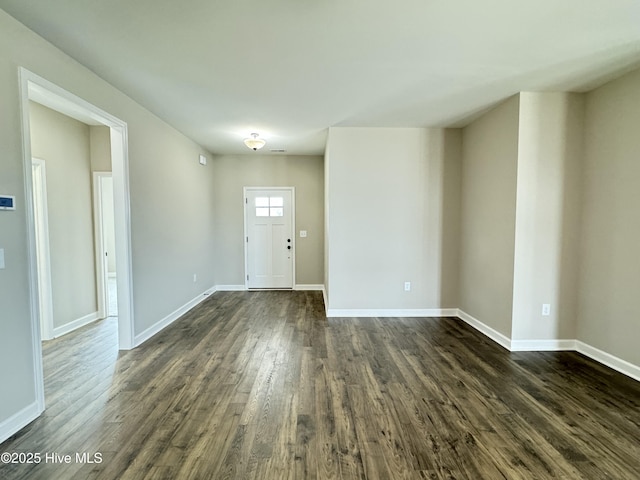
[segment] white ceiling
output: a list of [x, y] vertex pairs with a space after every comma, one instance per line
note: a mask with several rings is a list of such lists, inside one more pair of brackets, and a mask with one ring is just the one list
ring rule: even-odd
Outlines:
[[634, 0], [131, 0], [0, 0], [0, 7], [213, 153], [249, 153], [241, 141], [252, 132], [259, 132], [268, 142], [263, 151], [286, 148], [288, 154], [323, 154], [327, 129], [332, 126], [373, 126], [396, 127], [461, 126], [480, 111], [519, 91], [559, 90], [586, 91], [640, 64], [640, 1]]

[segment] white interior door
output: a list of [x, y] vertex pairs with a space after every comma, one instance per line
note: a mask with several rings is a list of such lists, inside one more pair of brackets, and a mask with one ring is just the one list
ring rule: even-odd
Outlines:
[[293, 288], [294, 272], [293, 199], [293, 188], [271, 189], [263, 189], [245, 188], [246, 262], [246, 282], [247, 288], [271, 288], [286, 289]]

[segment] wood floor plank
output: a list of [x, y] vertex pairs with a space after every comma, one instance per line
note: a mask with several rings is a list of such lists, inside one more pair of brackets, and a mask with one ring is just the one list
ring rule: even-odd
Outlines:
[[117, 319], [100, 321], [43, 345], [47, 409], [42, 416], [0, 446], [0, 453], [17, 452], [102, 454], [101, 463], [0, 464], [0, 479], [37, 479], [347, 479], [640, 479], [640, 384], [578, 354], [569, 352], [508, 352], [456, 318], [325, 318], [321, 293], [303, 291], [266, 291], [262, 292], [218, 292], [143, 345], [129, 352], [117, 352]]

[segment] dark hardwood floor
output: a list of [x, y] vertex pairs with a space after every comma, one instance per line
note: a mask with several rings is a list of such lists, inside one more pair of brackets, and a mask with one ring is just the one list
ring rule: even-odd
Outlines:
[[[640, 384], [576, 353], [509, 353], [456, 318], [356, 318], [326, 319], [320, 292], [219, 292], [140, 347], [130, 352], [118, 352], [114, 319], [99, 322], [44, 345], [47, 409], [45, 414], [0, 446], [0, 451], [41, 453], [41, 464], [0, 464], [1, 479], [392, 479], [640, 479]], [[72, 455], [71, 463], [44, 462], [46, 454]], [[86, 453], [95, 463], [76, 461], [75, 453]]]

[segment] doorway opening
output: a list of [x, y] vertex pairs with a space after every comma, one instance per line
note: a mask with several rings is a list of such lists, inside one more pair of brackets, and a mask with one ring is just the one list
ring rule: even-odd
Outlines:
[[[23, 146], [23, 163], [25, 180], [29, 265], [33, 358], [35, 373], [35, 387], [39, 413], [45, 409], [43, 368], [41, 343], [43, 338], [50, 338], [54, 334], [44, 327], [44, 321], [51, 312], [47, 297], [51, 283], [50, 272], [47, 286], [45, 255], [46, 244], [38, 239], [43, 227], [46, 210], [42, 208], [46, 198], [43, 193], [44, 164], [35, 165], [32, 157], [30, 111], [30, 102], [38, 103], [83, 123], [108, 127], [109, 131], [113, 198], [113, 227], [118, 308], [118, 348], [123, 351], [135, 347], [133, 322], [131, 248], [129, 206], [127, 124], [121, 120], [24, 68], [20, 68], [20, 98], [22, 114]], [[104, 312], [107, 307], [105, 295]]]
[[93, 172], [94, 216], [95, 239], [96, 277], [97, 303], [100, 318], [113, 317], [118, 317], [117, 284], [117, 268], [115, 242], [115, 229], [113, 195], [113, 180], [111, 172]]

